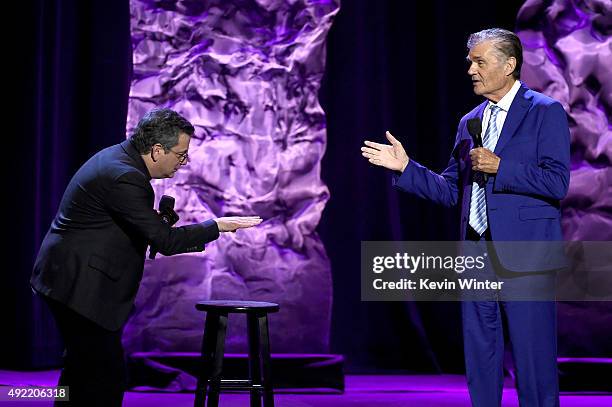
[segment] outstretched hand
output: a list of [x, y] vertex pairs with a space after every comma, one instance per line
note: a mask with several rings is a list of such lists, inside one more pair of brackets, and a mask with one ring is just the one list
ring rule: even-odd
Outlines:
[[262, 222], [262, 218], [258, 216], [251, 216], [247, 217], [223, 217], [214, 219], [218, 226], [219, 232], [234, 232], [238, 229], [247, 228], [255, 226]]
[[393, 137], [391, 133], [387, 130], [386, 136], [391, 145], [381, 144], [369, 141], [365, 141], [366, 147], [361, 147], [362, 154], [370, 163], [393, 170], [403, 172], [409, 162], [409, 158], [400, 142]]

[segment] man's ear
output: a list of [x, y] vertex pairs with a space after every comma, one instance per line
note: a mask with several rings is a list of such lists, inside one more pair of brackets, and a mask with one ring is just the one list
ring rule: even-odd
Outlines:
[[516, 58], [514, 57], [509, 57], [506, 61], [504, 71], [505, 69], [505, 75], [507, 76], [511, 75], [514, 71], [516, 67]]
[[161, 144], [157, 143], [158, 144], [154, 144], [151, 149], [151, 158], [153, 162], [156, 162], [159, 158], [164, 152], [163, 146]]

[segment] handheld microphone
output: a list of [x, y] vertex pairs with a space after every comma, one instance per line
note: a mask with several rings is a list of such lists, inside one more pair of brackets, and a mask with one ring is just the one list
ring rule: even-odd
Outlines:
[[[174, 210], [175, 200], [173, 197], [167, 195], [163, 195], [160, 200], [159, 205], [159, 215], [162, 221], [163, 222], [172, 227], [179, 219], [179, 217]], [[154, 259], [158, 251], [155, 247], [151, 246], [149, 255], [149, 259]]]
[[[484, 147], [483, 146], [481, 134], [482, 132], [482, 124], [480, 118], [472, 118], [467, 121], [467, 128], [473, 140], [474, 148]], [[480, 173], [482, 174], [482, 179], [486, 182], [488, 179], [488, 174], [484, 173]]]
[[176, 213], [173, 208], [175, 204], [175, 198], [167, 195], [163, 195], [160, 200], [159, 205], [159, 210], [162, 221], [170, 226], [174, 225], [179, 219], [178, 215]]
[[467, 127], [470, 134], [473, 140], [474, 144], [474, 148], [483, 147], [481, 135], [482, 129], [482, 124], [480, 118], [472, 118], [467, 121]]

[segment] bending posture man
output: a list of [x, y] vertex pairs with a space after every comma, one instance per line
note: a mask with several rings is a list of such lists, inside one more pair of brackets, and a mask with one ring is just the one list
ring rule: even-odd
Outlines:
[[[569, 131], [565, 112], [557, 101], [529, 89], [518, 81], [522, 59], [522, 47], [519, 39], [514, 33], [500, 29], [489, 29], [471, 35], [468, 41], [470, 67], [468, 73], [472, 80], [474, 92], [487, 99], [460, 120], [453, 151], [448, 166], [440, 176], [408, 157], [402, 145], [387, 131], [390, 146], [366, 141], [361, 153], [372, 163], [402, 173], [393, 181], [399, 189], [446, 206], [461, 205], [460, 239], [490, 242], [496, 247], [495, 241], [562, 241], [559, 202], [566, 194], [569, 182]], [[467, 379], [473, 406], [501, 406], [503, 375], [503, 346], [502, 313], [506, 315], [516, 370], [520, 406], [559, 406], [556, 361], [556, 306], [554, 301], [513, 301], [502, 296], [483, 301], [462, 301], [463, 332]], [[498, 263], [491, 265], [498, 277], [522, 291], [524, 287], [539, 287], [548, 292], [554, 285], [554, 271], [563, 265], [563, 259], [534, 254], [531, 264], [498, 249]], [[468, 119], [481, 118], [483, 147], [475, 148], [467, 127]]]
[[262, 221], [259, 217], [226, 217], [175, 228], [162, 221], [154, 208], [154, 192], [149, 181], [153, 178], [170, 178], [187, 162], [189, 143], [195, 129], [186, 119], [170, 109], [153, 109], [141, 119], [130, 139], [98, 152], [79, 169], [66, 189], [57, 214], [40, 248], [31, 279], [32, 288], [43, 297], [50, 307], [65, 343], [66, 351], [59, 386], [69, 386], [70, 405], [89, 406], [121, 406], [124, 391], [125, 377], [121, 332], [132, 306], [142, 277], [146, 249], [149, 244], [165, 255], [202, 251], [205, 244], [218, 238], [219, 233], [255, 226]]

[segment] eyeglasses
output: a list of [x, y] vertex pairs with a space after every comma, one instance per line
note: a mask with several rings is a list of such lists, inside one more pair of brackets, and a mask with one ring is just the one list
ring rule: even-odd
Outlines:
[[[177, 157], [181, 165], [188, 161], [189, 157], [188, 152], [177, 152], [171, 149], [171, 148], [167, 150], [164, 148], [164, 151], [169, 151], [175, 154]], [[155, 162], [154, 155], [154, 147], [155, 146], [151, 147], [151, 157]], [[163, 146], [159, 145], [162, 147], [163, 149]]]
[[180, 164], [183, 164], [188, 161], [189, 157], [187, 152], [180, 153], [175, 151], [171, 149], [168, 150], [172, 152], [177, 156]]

